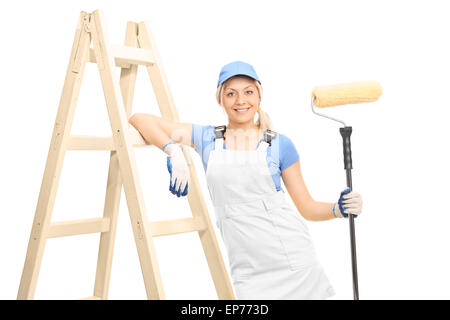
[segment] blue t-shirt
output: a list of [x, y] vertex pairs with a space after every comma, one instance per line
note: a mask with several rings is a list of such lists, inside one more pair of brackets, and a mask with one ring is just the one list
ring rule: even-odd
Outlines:
[[[273, 140], [272, 138], [271, 145], [267, 149], [267, 160], [268, 166], [277, 190], [278, 191], [282, 189], [280, 182], [281, 171], [287, 168], [297, 161], [299, 160], [299, 155], [292, 141], [285, 135], [278, 133]], [[192, 140], [196, 151], [200, 154], [205, 171], [206, 173], [210, 151], [214, 150], [215, 144], [214, 126], [206, 125], [192, 124]], [[224, 142], [224, 147], [226, 150], [226, 146]]]

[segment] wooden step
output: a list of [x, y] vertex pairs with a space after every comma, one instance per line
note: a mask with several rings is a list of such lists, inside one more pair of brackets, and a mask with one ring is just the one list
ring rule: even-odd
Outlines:
[[206, 223], [202, 217], [194, 217], [190, 218], [187, 218], [171, 220], [162, 221], [150, 222], [150, 228], [153, 237], [172, 235], [177, 234], [189, 232], [199, 231], [207, 229]]
[[[132, 47], [120, 45], [111, 45], [110, 48], [114, 57], [116, 66], [124, 68], [129, 68], [131, 64], [149, 66], [155, 63], [155, 59], [151, 50]], [[90, 47], [89, 58], [89, 62], [96, 63], [96, 59], [94, 49]]]
[[[76, 235], [103, 232], [108, 232], [110, 220], [109, 218], [93, 218], [91, 219], [86, 219], [69, 221], [57, 222], [51, 224], [46, 238], [52, 238]], [[190, 218], [177, 219], [171, 220], [150, 222], [150, 227], [153, 237], [164, 236], [205, 230], [207, 227], [203, 217], [192, 217]]]
[[47, 238], [52, 238], [68, 236], [93, 233], [101, 232], [105, 232], [109, 231], [110, 219], [108, 218], [94, 218], [92, 219], [87, 219], [68, 221], [60, 222], [56, 222], [51, 224], [48, 231]]
[[[70, 135], [68, 139], [66, 150], [116, 150], [114, 142], [112, 137], [103, 137], [83, 135]], [[150, 147], [148, 146], [156, 147], [152, 145], [147, 144], [140, 134], [134, 130], [130, 130], [129, 135], [133, 147]]]

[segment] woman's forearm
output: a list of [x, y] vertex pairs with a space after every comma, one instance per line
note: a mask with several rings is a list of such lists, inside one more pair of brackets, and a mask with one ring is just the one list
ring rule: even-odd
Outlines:
[[166, 134], [159, 124], [158, 117], [154, 115], [148, 114], [135, 114], [129, 119], [129, 123], [141, 134], [147, 144], [151, 144], [161, 149], [163, 148], [165, 144], [171, 141], [170, 137]]
[[338, 204], [335, 207], [335, 216], [333, 213], [333, 209], [334, 203], [324, 202], [313, 201], [312, 203], [303, 210], [302, 214], [307, 220], [312, 221], [323, 221], [333, 219], [340, 216], [340, 212]]

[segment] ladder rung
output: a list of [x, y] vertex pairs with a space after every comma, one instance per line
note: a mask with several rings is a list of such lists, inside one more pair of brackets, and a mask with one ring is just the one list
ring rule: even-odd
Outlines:
[[[71, 135], [68, 139], [67, 150], [115, 150], [114, 142], [112, 137], [101, 137], [82, 135]], [[129, 131], [131, 142], [134, 147], [147, 147], [152, 145], [147, 144], [140, 134], [136, 131]]]
[[60, 222], [51, 223], [47, 237], [51, 238], [75, 235], [109, 231], [110, 219], [108, 218], [94, 218], [92, 219], [87, 219], [70, 221]]
[[[135, 64], [148, 66], [154, 64], [155, 60], [151, 50], [119, 45], [111, 45], [111, 50], [114, 57], [116, 66], [124, 68], [129, 68], [131, 64]], [[94, 49], [90, 48], [89, 58], [89, 62], [96, 63], [96, 59]]]
[[152, 232], [153, 237], [163, 236], [176, 234], [196, 231], [200, 231], [206, 229], [206, 225], [202, 217], [195, 217], [193, 218], [188, 218], [172, 220], [162, 221], [150, 222], [150, 228]]

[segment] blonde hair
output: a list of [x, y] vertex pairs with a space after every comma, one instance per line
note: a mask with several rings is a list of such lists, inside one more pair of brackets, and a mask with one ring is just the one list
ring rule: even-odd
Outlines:
[[[272, 124], [271, 120], [266, 112], [262, 110], [260, 106], [259, 105], [258, 112], [258, 118], [256, 122], [256, 124], [259, 128], [260, 131], [264, 132], [268, 129], [273, 130]], [[229, 80], [227, 80], [218, 87], [216, 93], [216, 99], [219, 105], [223, 108], [223, 102], [222, 100], [224, 87], [225, 83]], [[258, 81], [253, 79], [254, 83], [256, 86], [259, 93], [259, 95], [262, 101], [262, 96], [263, 90], [261, 85]]]

